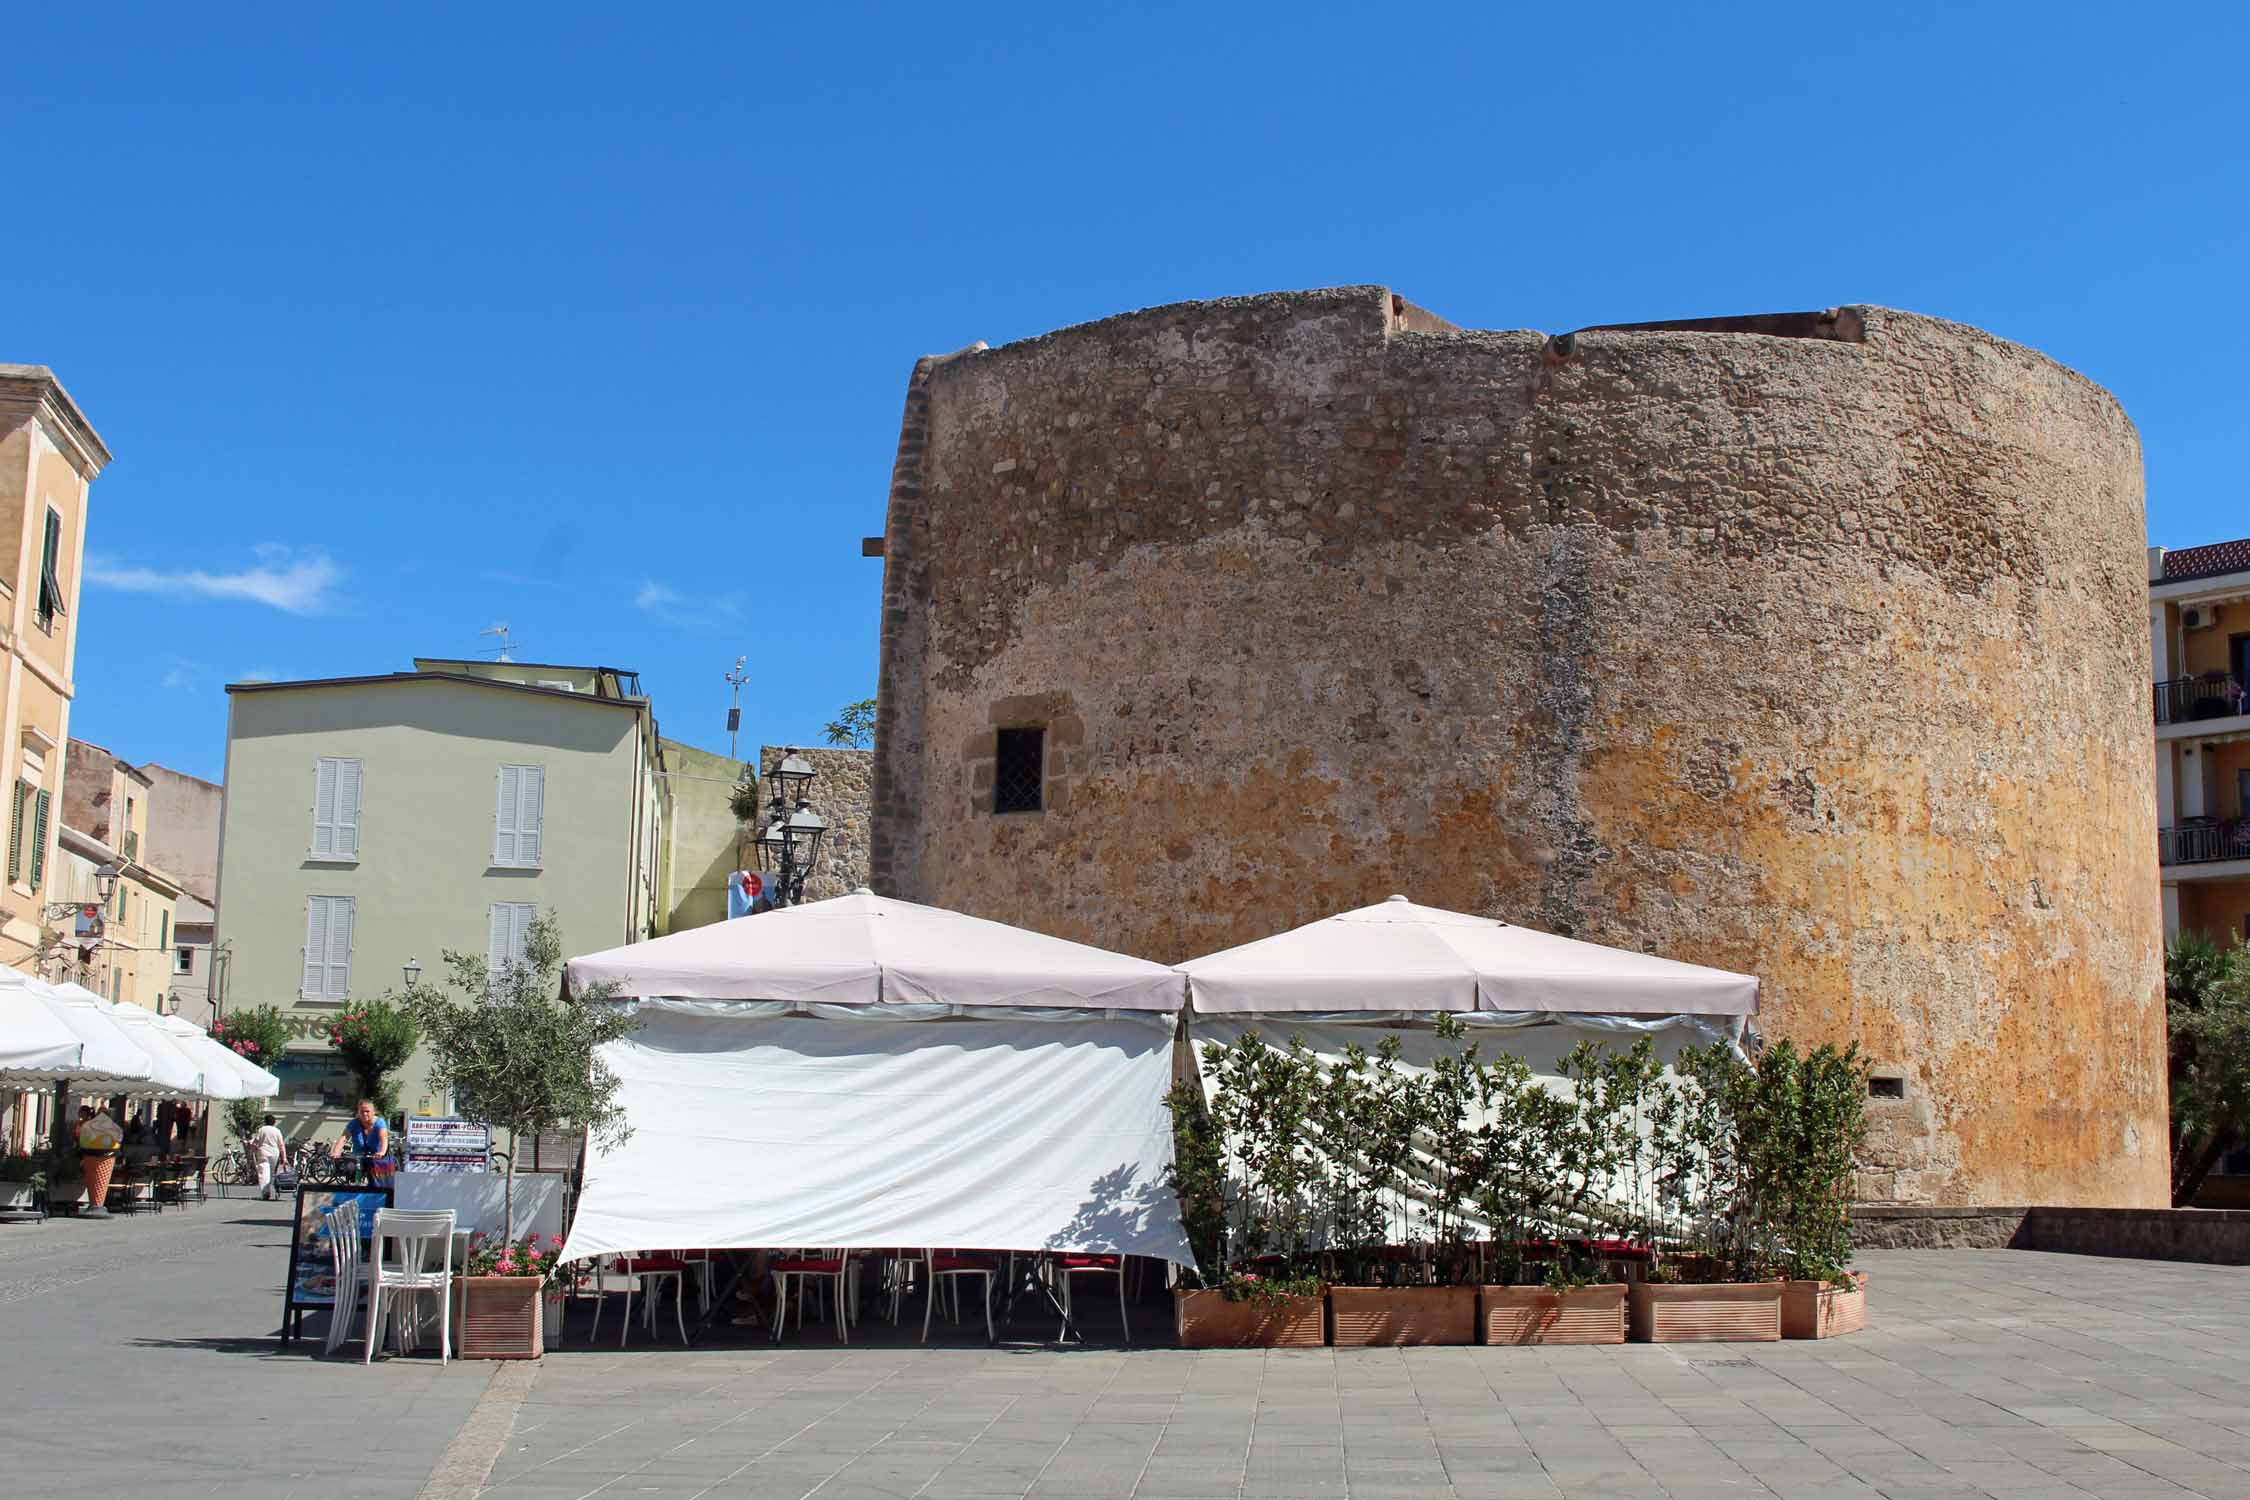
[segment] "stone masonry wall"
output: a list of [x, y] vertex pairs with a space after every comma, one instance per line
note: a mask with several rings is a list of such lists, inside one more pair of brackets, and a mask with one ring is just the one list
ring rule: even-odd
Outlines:
[[[1744, 323], [1542, 334], [1461, 331], [1373, 286], [1164, 307], [915, 367], [887, 523], [873, 859], [877, 888], [1170, 962], [1403, 892], [1418, 900], [1761, 975], [1766, 1034], [1861, 1041], [1906, 1090], [1877, 1113], [1865, 1197], [1919, 1203], [2159, 1204], [2165, 1193], [2164, 1085], [2138, 438], [2113, 399], [2067, 369], [1973, 329], [1873, 307]], [[994, 729], [1047, 727], [1048, 799], [1043, 812], [994, 816], [988, 778]]]
[[813, 810], [830, 821], [817, 867], [807, 877], [804, 892], [806, 901], [832, 898], [869, 884], [869, 839], [870, 789], [874, 759], [872, 751], [843, 748], [762, 746], [759, 761], [761, 795], [770, 799], [772, 792], [771, 772], [792, 749], [811, 763], [816, 773], [807, 799]]

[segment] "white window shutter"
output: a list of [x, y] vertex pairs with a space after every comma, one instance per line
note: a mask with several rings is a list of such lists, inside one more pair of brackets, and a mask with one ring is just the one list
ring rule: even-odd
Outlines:
[[363, 762], [355, 758], [336, 760], [335, 835], [335, 853], [338, 858], [358, 859], [360, 846], [360, 815], [363, 778]]
[[526, 961], [530, 927], [537, 914], [536, 904], [519, 902], [515, 907], [511, 938], [513, 962], [521, 963]]
[[498, 770], [493, 864], [505, 866], [518, 863], [518, 844], [517, 825], [521, 778], [519, 766], [501, 765]]
[[327, 947], [327, 905], [325, 897], [313, 896], [307, 900], [307, 921], [303, 961], [302, 994], [308, 998], [321, 998], [325, 992], [325, 967]]
[[332, 758], [320, 757], [316, 764], [312, 854], [316, 857], [333, 857], [336, 852], [336, 824], [339, 762]]
[[508, 903], [491, 903], [488, 907], [488, 936], [487, 959], [488, 976], [496, 981], [509, 961], [510, 953], [509, 945], [512, 928], [511, 909]]
[[520, 795], [516, 825], [518, 863], [535, 867], [541, 863], [543, 842], [543, 816], [544, 770], [542, 766], [519, 767]]
[[328, 920], [327, 947], [327, 999], [348, 999], [353, 928], [354, 904], [351, 897], [330, 898], [331, 908]]

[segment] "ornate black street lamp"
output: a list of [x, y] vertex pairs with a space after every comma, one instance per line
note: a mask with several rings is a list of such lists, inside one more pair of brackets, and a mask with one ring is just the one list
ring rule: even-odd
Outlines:
[[792, 750], [768, 777], [775, 789], [768, 811], [769, 822], [755, 842], [776, 876], [772, 893], [773, 905], [783, 907], [802, 903], [805, 879], [817, 862], [821, 844], [830, 824], [808, 806], [809, 786], [817, 774], [810, 762]]

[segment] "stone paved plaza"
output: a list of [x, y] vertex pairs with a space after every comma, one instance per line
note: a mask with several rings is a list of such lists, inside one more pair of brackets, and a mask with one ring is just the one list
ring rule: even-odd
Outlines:
[[[485, 1493], [502, 1500], [542, 1497], [787, 1497], [791, 1500], [998, 1497], [1723, 1497], [2250, 1497], [2250, 1269], [2010, 1252], [1870, 1252], [1874, 1326], [1856, 1338], [1817, 1344], [1250, 1354], [981, 1347], [836, 1346], [817, 1324], [789, 1348], [586, 1347], [581, 1339], [531, 1368], [391, 1360], [372, 1370], [275, 1350], [283, 1215], [254, 1204], [217, 1204], [157, 1219], [0, 1230], [0, 1341], [18, 1378], [0, 1422], [0, 1493], [258, 1496], [467, 1496], [496, 1452]], [[98, 1391], [111, 1417], [89, 1438], [81, 1413]]]

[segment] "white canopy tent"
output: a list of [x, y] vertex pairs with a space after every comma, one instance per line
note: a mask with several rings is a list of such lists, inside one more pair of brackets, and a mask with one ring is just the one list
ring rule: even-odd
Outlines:
[[603, 1053], [620, 1080], [630, 1137], [592, 1150], [564, 1259], [665, 1248], [948, 1246], [1141, 1254], [1184, 1263], [1191, 1259], [1164, 1173], [1171, 1160], [1171, 1122], [1163, 1105], [1183, 984], [1175, 970], [969, 916], [877, 897], [863, 889], [847, 896], [734, 920], [569, 961], [565, 990], [582, 998], [604, 984], [638, 1009], [640, 1030]]
[[[1194, 1043], [1225, 1045], [1252, 1031], [1277, 1047], [1295, 1040], [1332, 1066], [1355, 1045], [1371, 1053], [1386, 1035], [1398, 1039], [1402, 1070], [1426, 1072], [1440, 1054], [1476, 1042], [1484, 1054], [1507, 1051], [1525, 1059], [1540, 1086], [1564, 1092], [1563, 1060], [1581, 1041], [1652, 1039], [1658, 1059], [1669, 1067], [1685, 1048], [1719, 1042], [1739, 1045], [1759, 999], [1757, 978], [1626, 950], [1614, 949], [1481, 917], [1421, 906], [1397, 894], [1384, 901], [1185, 963]], [[1451, 1014], [1470, 1035], [1451, 1043], [1434, 1031], [1439, 1014]], [[1399, 1223], [1393, 1232], [1411, 1239], [1412, 1224]], [[1206, 1071], [1202, 1079], [1207, 1095], [1215, 1084]]]

